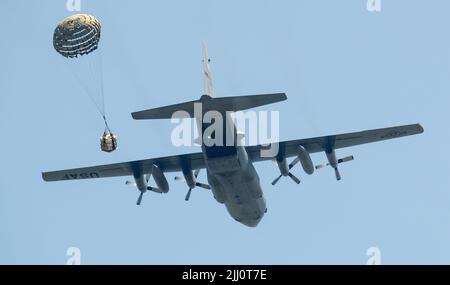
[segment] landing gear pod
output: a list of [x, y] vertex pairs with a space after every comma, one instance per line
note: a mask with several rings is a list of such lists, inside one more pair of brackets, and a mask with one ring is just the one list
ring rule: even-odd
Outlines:
[[100, 142], [101, 150], [108, 153], [112, 152], [117, 149], [117, 136], [116, 136], [107, 129], [104, 133], [102, 137], [100, 138]]

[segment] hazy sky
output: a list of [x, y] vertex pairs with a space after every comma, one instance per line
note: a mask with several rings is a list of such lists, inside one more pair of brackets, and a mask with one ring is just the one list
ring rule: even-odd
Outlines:
[[[450, 91], [450, 1], [382, 1], [381, 12], [367, 12], [365, 0], [329, 1], [92, 1], [82, 0], [82, 12], [95, 14], [102, 23], [102, 50], [106, 106], [111, 128], [119, 135], [119, 150], [109, 155], [99, 150], [98, 139], [103, 130], [102, 121], [93, 104], [68, 69], [63, 57], [55, 52], [52, 45], [53, 30], [60, 21], [75, 12], [67, 12], [65, 1], [2, 0], [0, 4], [0, 132], [0, 264], [65, 264], [67, 248], [74, 246], [80, 248], [82, 264], [212, 264], [366, 264], [366, 250], [374, 245], [380, 249], [382, 264], [450, 263], [450, 154], [448, 150]], [[169, 138], [174, 126], [168, 121], [133, 121], [130, 112], [199, 98], [203, 91], [201, 41], [208, 41], [215, 94], [223, 96], [286, 92], [288, 101], [259, 109], [280, 111], [280, 139], [287, 140], [421, 122], [426, 132], [421, 135], [340, 150], [337, 156], [355, 155], [355, 160], [341, 166], [342, 181], [337, 182], [331, 168], [322, 169], [308, 177], [298, 166], [293, 171], [303, 180], [299, 186], [284, 178], [274, 187], [270, 183], [280, 172], [271, 161], [256, 164], [267, 200], [268, 212], [257, 228], [249, 228], [233, 220], [222, 205], [217, 203], [208, 191], [195, 188], [189, 202], [184, 202], [187, 186], [173, 181], [174, 173], [166, 174], [172, 189], [168, 194], [147, 193], [140, 208], [135, 204], [139, 191], [124, 185], [126, 178], [46, 183], [41, 178], [42, 171], [109, 163], [198, 151], [196, 147], [174, 147]], [[311, 155], [316, 164], [326, 162], [325, 154]], [[207, 181], [203, 170], [198, 180]]]

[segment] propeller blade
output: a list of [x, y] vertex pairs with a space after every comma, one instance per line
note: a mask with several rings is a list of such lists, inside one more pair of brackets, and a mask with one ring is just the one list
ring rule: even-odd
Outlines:
[[195, 185], [202, 188], [210, 190], [211, 189], [210, 185], [204, 184], [205, 183], [196, 182], [196, 183]]
[[315, 168], [316, 170], [319, 169], [323, 168], [330, 165], [328, 164], [330, 163], [328, 163], [324, 164], [316, 165]]
[[139, 196], [136, 204], [139, 205], [140, 205], [142, 200], [143, 194], [143, 192], [141, 192]]
[[136, 183], [132, 181], [127, 181], [126, 180], [125, 185], [130, 186], [134, 186], [135, 188], [136, 184]]
[[300, 161], [299, 157], [296, 157], [289, 165], [289, 170], [294, 166]]
[[338, 163], [341, 163], [350, 161], [354, 159], [353, 155], [345, 157], [344, 158], [338, 159]]
[[341, 180], [341, 176], [339, 172], [338, 168], [334, 168], [335, 172], [336, 178], [338, 181]]
[[197, 178], [199, 174], [200, 170], [201, 169], [196, 169], [194, 172], [194, 177]]
[[174, 180], [181, 182], [186, 182], [184, 178], [182, 177], [176, 176], [175, 175]]
[[190, 197], [192, 189], [193, 188], [189, 188], [189, 189], [186, 195], [185, 200], [186, 201], [188, 201]]
[[298, 178], [290, 172], [289, 171], [288, 175], [295, 183], [300, 184], [300, 179]]
[[281, 174], [270, 184], [274, 185], [279, 181], [282, 176]]

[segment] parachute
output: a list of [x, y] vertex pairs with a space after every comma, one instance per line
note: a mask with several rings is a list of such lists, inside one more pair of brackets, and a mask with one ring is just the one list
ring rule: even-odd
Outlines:
[[97, 18], [91, 15], [85, 14], [78, 14], [67, 17], [56, 27], [53, 37], [53, 45], [55, 50], [64, 57], [68, 59], [69, 68], [82, 86], [97, 108], [103, 119], [105, 124], [105, 130], [101, 139], [101, 150], [107, 152], [111, 152], [117, 149], [117, 137], [111, 133], [107, 123], [104, 100], [102, 65], [101, 53], [99, 51], [99, 46], [101, 31], [101, 25]]
[[59, 24], [55, 30], [53, 40], [54, 47], [56, 51], [65, 57], [72, 58], [88, 54], [97, 49], [100, 40], [101, 26], [99, 21], [93, 16], [85, 14], [76, 14], [65, 19]]

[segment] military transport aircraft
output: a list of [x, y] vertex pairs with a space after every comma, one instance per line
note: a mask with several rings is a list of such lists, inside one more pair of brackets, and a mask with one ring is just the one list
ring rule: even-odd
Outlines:
[[[327, 166], [333, 167], [337, 181], [341, 179], [337, 165], [347, 161], [353, 160], [353, 155], [338, 159], [335, 152], [336, 149], [412, 135], [423, 133], [422, 125], [415, 124], [334, 135], [287, 141], [277, 142], [277, 152], [272, 155], [267, 155], [264, 151], [268, 145], [243, 146], [237, 143], [239, 137], [234, 124], [228, 125], [224, 124], [224, 128], [228, 128], [227, 133], [233, 135], [233, 144], [217, 144], [209, 145], [201, 141], [201, 152], [148, 159], [96, 166], [79, 168], [42, 173], [43, 179], [49, 181], [72, 180], [124, 176], [134, 176], [134, 182], [127, 181], [126, 184], [136, 186], [140, 193], [137, 204], [141, 203], [143, 194], [147, 191], [166, 193], [170, 190], [164, 172], [182, 172], [184, 178], [174, 177], [184, 182], [190, 187], [186, 196], [188, 201], [192, 190], [196, 187], [210, 189], [216, 201], [225, 205], [230, 215], [237, 221], [249, 227], [256, 227], [267, 211], [265, 199], [260, 184], [259, 177], [252, 163], [267, 160], [275, 160], [281, 174], [271, 183], [275, 185], [281, 177], [290, 177], [297, 185], [301, 181], [289, 171], [300, 162], [304, 171], [310, 175], [317, 169]], [[243, 96], [225, 97], [217, 98], [212, 96], [212, 81], [206, 45], [203, 45], [203, 60], [205, 91], [203, 96], [198, 100], [132, 113], [132, 117], [137, 120], [152, 119], [170, 119], [175, 112], [183, 111], [191, 118], [195, 118], [200, 135], [211, 125], [202, 120], [202, 115], [211, 110], [219, 112], [229, 121], [230, 113], [281, 101], [288, 99], [284, 93]], [[314, 166], [309, 154], [324, 151], [328, 160], [327, 164]], [[197, 178], [200, 170], [206, 168], [208, 184], [198, 182]], [[194, 105], [200, 103], [202, 107], [200, 114], [196, 113]], [[149, 186], [149, 180], [152, 175], [157, 187]], [[290, 164], [286, 163], [288, 157], [296, 157]], [[223, 141], [230, 139], [224, 136]]]

